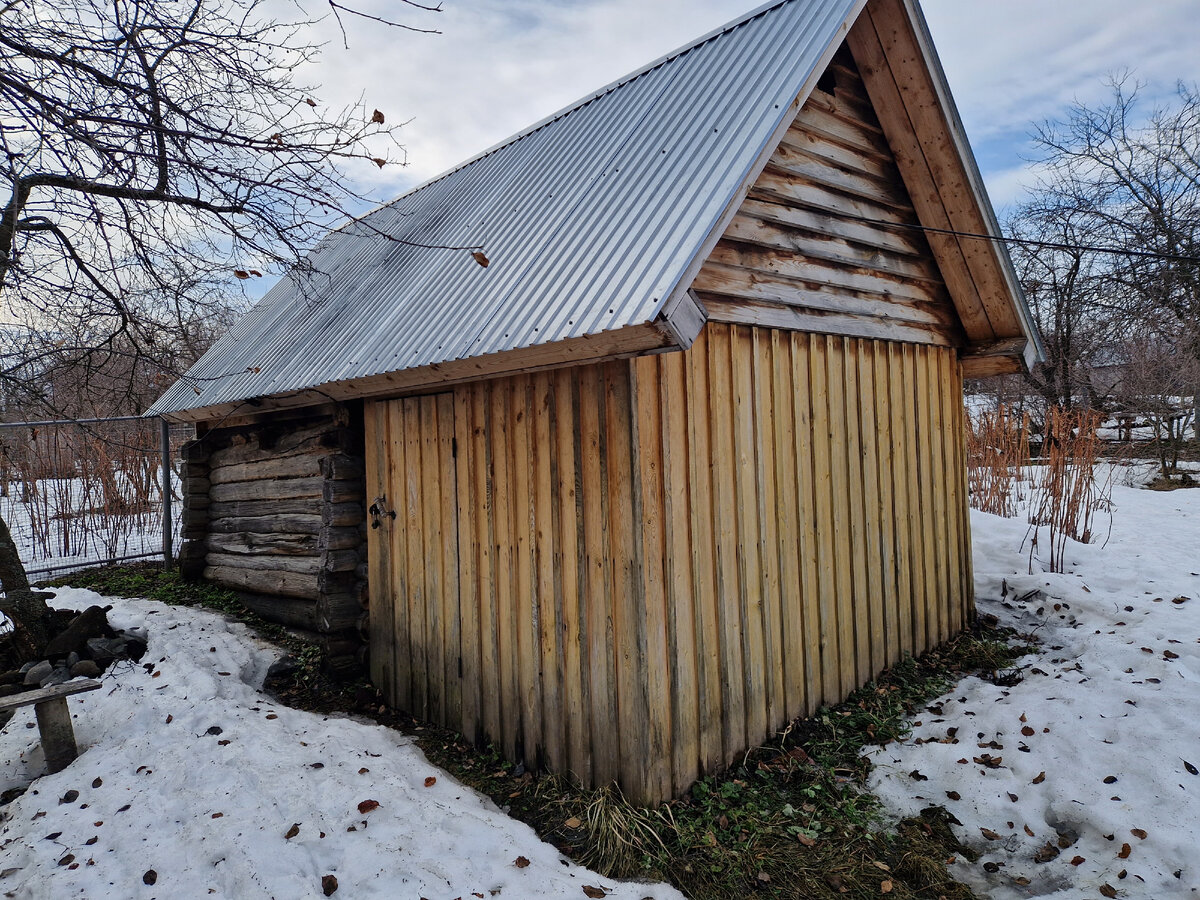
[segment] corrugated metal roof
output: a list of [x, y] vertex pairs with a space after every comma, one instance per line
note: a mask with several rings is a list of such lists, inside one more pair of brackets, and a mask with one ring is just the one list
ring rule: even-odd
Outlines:
[[[766, 6], [620, 80], [327, 237], [310, 255], [312, 274], [285, 277], [154, 404], [150, 413], [169, 413], [543, 344], [653, 321], [801, 89], [863, 0], [784, 0]], [[426, 249], [410, 244], [481, 246], [492, 263], [481, 268], [467, 252]]]

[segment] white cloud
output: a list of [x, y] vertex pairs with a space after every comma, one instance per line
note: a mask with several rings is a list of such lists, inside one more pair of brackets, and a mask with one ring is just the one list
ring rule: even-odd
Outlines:
[[[445, 0], [443, 14], [421, 13], [387, 0], [363, 0], [359, 9], [442, 30], [441, 35], [422, 35], [346, 18], [350, 49], [344, 50], [335, 25], [324, 26], [330, 42], [321, 63], [303, 76], [325, 84], [320, 96], [335, 106], [362, 97], [369, 110], [377, 106], [393, 120], [411, 120], [402, 131], [410, 165], [405, 169], [365, 167], [355, 172], [382, 201], [439, 173], [632, 70], [749, 10], [755, 0]], [[1014, 198], [1030, 123], [1062, 114], [1071, 100], [1102, 101], [1105, 74], [1128, 68], [1164, 96], [1178, 79], [1200, 81], [1200, 20], [1193, 0], [1158, 0], [1151, 4], [1132, 4], [1125, 0], [1090, 0], [1085, 4], [1022, 0], [984, 3], [967, 0], [925, 0], [925, 13], [970, 137], [981, 147], [982, 168], [1000, 206]]]

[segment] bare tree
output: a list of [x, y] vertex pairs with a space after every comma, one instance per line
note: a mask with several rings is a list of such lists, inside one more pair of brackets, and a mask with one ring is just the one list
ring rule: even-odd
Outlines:
[[[1200, 91], [1180, 83], [1172, 103], [1159, 106], [1142, 116], [1138, 88], [1126, 79], [1113, 79], [1111, 99], [1101, 106], [1074, 105], [1063, 120], [1047, 122], [1038, 128], [1034, 138], [1043, 156], [1044, 174], [1036, 188], [1036, 203], [1057, 223], [1070, 222], [1071, 233], [1051, 236], [1066, 243], [1101, 248], [1099, 263], [1092, 262], [1088, 282], [1097, 276], [1104, 287], [1100, 297], [1087, 285], [1066, 285], [1067, 303], [1086, 308], [1093, 324], [1106, 317], [1118, 335], [1145, 335], [1164, 312], [1175, 320], [1173, 351], [1200, 362]], [[1200, 402], [1200, 385], [1193, 381], [1184, 391]]]
[[[392, 127], [378, 109], [327, 110], [313, 90], [296, 80], [297, 70], [315, 55], [321, 28], [338, 36], [339, 13], [359, 14], [327, 0], [332, 21], [274, 21], [265, 12], [265, 0], [0, 0], [0, 299], [5, 323], [23, 352], [0, 367], [0, 385], [55, 368], [120, 380], [144, 378], [146, 359], [170, 372], [189, 362], [203, 341], [198, 323], [229, 314], [232, 282], [252, 283], [263, 274], [301, 267], [313, 243], [357, 208], [360, 199], [347, 185], [345, 166], [359, 160], [380, 166], [403, 156]], [[30, 590], [6, 527], [0, 522], [0, 578], [6, 594], [4, 608], [33, 628], [48, 611]]]

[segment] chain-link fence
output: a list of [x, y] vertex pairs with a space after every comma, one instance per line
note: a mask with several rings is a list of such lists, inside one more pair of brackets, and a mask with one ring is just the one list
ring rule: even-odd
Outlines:
[[169, 557], [178, 544], [179, 510], [178, 447], [192, 436], [191, 426], [170, 426], [156, 418], [121, 417], [104, 419], [0, 423], [0, 515], [8, 525], [31, 579], [55, 575], [106, 562]]

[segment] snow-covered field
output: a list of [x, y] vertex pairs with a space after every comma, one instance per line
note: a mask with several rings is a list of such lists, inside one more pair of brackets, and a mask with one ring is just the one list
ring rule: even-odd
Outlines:
[[[410, 740], [392, 730], [347, 718], [320, 716], [274, 704], [258, 689], [278, 651], [254, 639], [245, 628], [212, 613], [137, 600], [103, 600], [88, 591], [61, 590], [55, 604], [79, 609], [98, 602], [115, 604], [108, 616], [115, 628], [146, 628], [151, 646], [140, 665], [116, 664], [104, 677], [104, 688], [71, 699], [81, 756], [63, 772], [39, 778], [23, 796], [0, 810], [0, 894], [20, 898], [215, 898], [297, 900], [323, 897], [336, 878], [336, 897], [429, 900], [608, 896], [630, 900], [680, 898], [671, 887], [617, 883], [570, 863], [528, 828], [429, 763]], [[0, 790], [29, 783], [45, 769], [31, 710], [25, 708], [0, 734]]]
[[975, 865], [959, 859], [952, 874], [994, 900], [1051, 896], [1061, 900], [1105, 897], [1174, 898], [1200, 894], [1200, 489], [1158, 493], [1117, 485], [1112, 493], [1115, 505], [1112, 535], [1106, 546], [1069, 543], [1067, 574], [1029, 573], [1029, 556], [1019, 549], [1028, 526], [1022, 521], [972, 512], [977, 597], [980, 610], [1042, 639], [1044, 653], [1022, 660], [1024, 681], [1006, 688], [972, 677], [926, 708], [908, 741], [874, 751], [871, 787], [896, 814], [910, 814], [932, 804], [944, 805], [961, 821], [960, 838], [983, 854]]
[[[0, 810], [0, 894], [22, 898], [321, 898], [325, 876], [337, 878], [338, 896], [371, 898], [570, 897], [677, 898], [670, 887], [615, 883], [570, 863], [532, 832], [429, 763], [409, 740], [393, 731], [347, 718], [321, 717], [274, 704], [258, 688], [277, 652], [216, 614], [142, 601], [110, 600], [114, 626], [146, 628], [151, 646], [141, 665], [120, 664], [104, 676], [104, 689], [71, 699], [82, 756], [62, 773], [45, 777], [31, 710], [22, 710], [0, 735], [0, 790], [33, 782], [29, 792]], [[1117, 485], [1112, 537], [1106, 546], [1070, 544], [1068, 574], [1028, 574], [1024, 521], [973, 513], [977, 594], [981, 609], [1041, 638], [1045, 652], [1022, 660], [1024, 680], [1008, 688], [970, 677], [922, 713], [910, 739], [875, 752], [871, 786], [898, 815], [944, 804], [962, 823], [959, 836], [984, 854], [977, 863], [955, 862], [953, 873], [989, 898], [1193, 897], [1200, 888], [1200, 489], [1158, 493]], [[63, 590], [56, 602], [76, 609], [101, 600], [87, 591]]]

